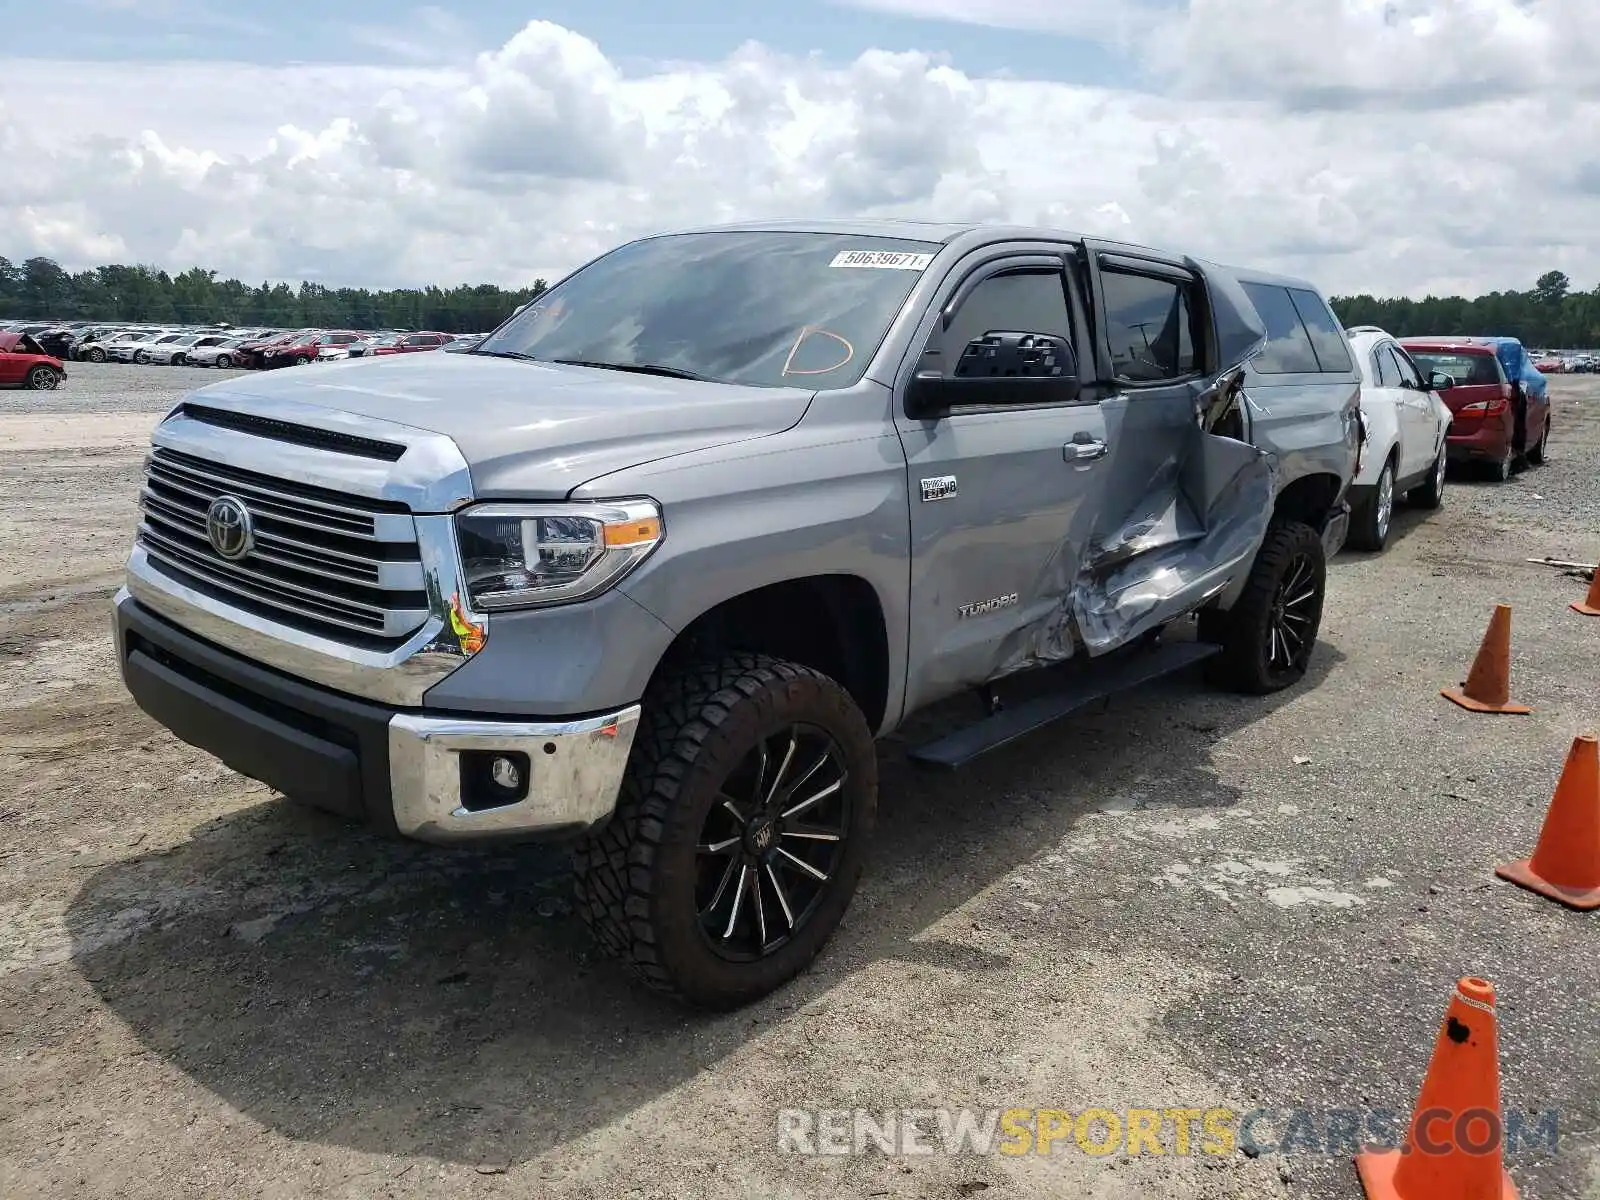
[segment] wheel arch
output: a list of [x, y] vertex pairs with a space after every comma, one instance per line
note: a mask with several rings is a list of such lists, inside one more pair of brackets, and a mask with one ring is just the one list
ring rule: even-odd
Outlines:
[[890, 663], [888, 625], [883, 604], [871, 582], [855, 574], [820, 574], [793, 578], [760, 586], [718, 602], [682, 628], [656, 666], [650, 682], [695, 656], [718, 656], [733, 652], [759, 653], [799, 663], [831, 677], [850, 693], [873, 731], [880, 731], [889, 715]]
[[1343, 480], [1337, 475], [1330, 472], [1314, 472], [1295, 479], [1280, 491], [1274, 506], [1274, 519], [1281, 521], [1298, 521], [1309, 525], [1320, 533], [1324, 530], [1343, 489]]

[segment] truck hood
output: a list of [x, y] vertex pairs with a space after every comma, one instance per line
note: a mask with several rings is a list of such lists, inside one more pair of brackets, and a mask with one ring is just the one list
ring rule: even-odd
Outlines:
[[467, 460], [477, 498], [558, 500], [592, 478], [660, 459], [784, 431], [799, 422], [814, 392], [710, 383], [537, 362], [499, 359], [462, 353], [371, 356], [233, 378], [199, 389], [192, 398], [203, 405], [207, 397], [236, 397], [258, 411], [278, 399], [408, 426], [452, 438]]

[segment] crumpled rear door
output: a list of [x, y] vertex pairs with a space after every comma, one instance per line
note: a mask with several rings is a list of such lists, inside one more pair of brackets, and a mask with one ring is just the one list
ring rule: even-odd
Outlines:
[[[1258, 351], [1264, 334], [1251, 306], [1192, 262], [1130, 258], [1125, 248], [1089, 243], [1088, 264], [1098, 321], [1102, 377], [1112, 382], [1100, 403], [1109, 450], [1097, 519], [1070, 602], [1079, 637], [1090, 655], [1107, 652], [1199, 607], [1248, 572], [1270, 521], [1277, 484], [1272, 459], [1247, 441], [1238, 372], [1226, 381], [1230, 391], [1211, 412], [1212, 433], [1201, 425], [1208, 402], [1219, 399], [1216, 381]], [[1162, 286], [1170, 282], [1177, 300], [1161, 304]]]

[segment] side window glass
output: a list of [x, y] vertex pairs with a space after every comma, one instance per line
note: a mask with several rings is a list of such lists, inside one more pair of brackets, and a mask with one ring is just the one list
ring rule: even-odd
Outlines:
[[1420, 373], [1404, 350], [1392, 344], [1389, 349], [1397, 365], [1401, 380], [1405, 385], [1418, 388], [1422, 387], [1423, 381]]
[[1373, 361], [1376, 371], [1376, 387], [1389, 388], [1397, 386], [1398, 378], [1395, 367], [1387, 346], [1379, 345], [1372, 352]]
[[943, 349], [939, 362], [942, 371], [947, 377], [955, 374], [964, 350], [969, 343], [989, 333], [1001, 332], [1049, 334], [1071, 341], [1071, 327], [1061, 272], [1023, 271], [996, 275], [981, 282], [967, 297], [942, 335], [936, 332], [932, 344]]
[[1197, 371], [1193, 340], [1192, 313], [1188, 287], [1176, 281], [1106, 270], [1101, 278], [1105, 302], [1105, 321], [1114, 376], [1131, 381], [1148, 382], [1182, 378]]
[[1341, 328], [1326, 304], [1316, 293], [1301, 289], [1290, 289], [1289, 294], [1309, 334], [1321, 371], [1332, 373], [1342, 373], [1350, 370], [1352, 365]]
[[1268, 339], [1262, 352], [1253, 362], [1254, 369], [1261, 374], [1317, 373], [1319, 364], [1310, 339], [1300, 315], [1286, 289], [1280, 286], [1251, 283], [1244, 283], [1243, 287], [1265, 324]]

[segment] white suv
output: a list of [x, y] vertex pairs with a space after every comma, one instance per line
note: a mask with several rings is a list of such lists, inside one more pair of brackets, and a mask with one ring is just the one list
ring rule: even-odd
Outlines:
[[1351, 522], [1347, 544], [1358, 550], [1381, 551], [1387, 543], [1395, 501], [1403, 496], [1418, 507], [1435, 508], [1441, 504], [1446, 472], [1446, 435], [1452, 419], [1451, 410], [1426, 382], [1426, 377], [1392, 335], [1375, 326], [1357, 326], [1346, 331], [1362, 372], [1361, 406], [1366, 431], [1359, 470], [1350, 490]]

